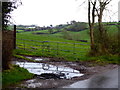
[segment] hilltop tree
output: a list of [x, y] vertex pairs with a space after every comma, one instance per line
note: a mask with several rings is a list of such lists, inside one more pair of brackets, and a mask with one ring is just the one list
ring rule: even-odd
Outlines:
[[70, 27], [67, 27], [67, 30], [70, 31], [76, 31], [77, 32], [83, 30], [87, 28], [87, 24], [82, 22], [73, 22], [75, 23], [68, 26]]
[[77, 21], [73, 20], [69, 23], [73, 24], [76, 23], [76, 22]]

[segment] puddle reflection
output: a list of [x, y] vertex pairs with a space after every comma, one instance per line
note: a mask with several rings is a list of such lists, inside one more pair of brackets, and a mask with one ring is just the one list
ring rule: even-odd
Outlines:
[[18, 66], [22, 67], [26, 69], [31, 73], [38, 75], [40, 75], [44, 73], [54, 73], [55, 74], [60, 73], [64, 73], [66, 77], [66, 79], [69, 79], [75, 77], [81, 76], [85, 75], [80, 73], [80, 72], [69, 67], [59, 66], [49, 65], [51, 64], [40, 63], [26, 62], [20, 62], [16, 61], [16, 65], [20, 65]]

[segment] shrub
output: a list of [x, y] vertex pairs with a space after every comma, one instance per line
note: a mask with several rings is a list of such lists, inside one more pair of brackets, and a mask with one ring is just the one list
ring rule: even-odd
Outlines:
[[62, 33], [63, 36], [61, 36], [65, 39], [72, 40], [72, 36], [71, 35], [68, 31], [64, 29], [62, 32]]
[[95, 44], [95, 51], [96, 49], [95, 54], [99, 55], [112, 54], [118, 54], [120, 51], [119, 43], [117, 42], [119, 42], [119, 38], [117, 37], [120, 37], [120, 33], [117, 33], [109, 32], [110, 28], [106, 26], [103, 26], [102, 29], [103, 30], [102, 37], [100, 33], [100, 32], [98, 28], [100, 27], [96, 26], [94, 30], [94, 34]]

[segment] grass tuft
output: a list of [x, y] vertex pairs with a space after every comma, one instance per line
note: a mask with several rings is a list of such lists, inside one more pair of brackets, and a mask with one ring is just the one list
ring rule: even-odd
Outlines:
[[34, 75], [28, 72], [29, 71], [23, 68], [18, 67], [20, 66], [14, 65], [13, 68], [12, 68], [8, 70], [3, 71], [2, 76], [2, 80], [3, 88], [8, 86], [11, 85], [15, 84], [23, 80], [32, 78]]

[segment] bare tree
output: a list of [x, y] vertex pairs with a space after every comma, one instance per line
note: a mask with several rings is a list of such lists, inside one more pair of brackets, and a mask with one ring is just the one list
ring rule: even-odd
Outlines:
[[[94, 31], [95, 17], [95, 10], [96, 4], [96, 0], [92, 3], [93, 7], [92, 5], [92, 17], [91, 14], [91, 0], [88, 0], [88, 21], [90, 30], [90, 34], [91, 46], [91, 48], [92, 52], [95, 48], [95, 47], [94, 43], [95, 45], [94, 38]], [[92, 18], [92, 19], [91, 20], [91, 18]]]
[[113, 0], [88, 0], [88, 20], [90, 29], [90, 33], [91, 45], [91, 50], [95, 50], [95, 46], [94, 35], [94, 29], [95, 21], [95, 17], [98, 17], [98, 26], [100, 37], [101, 48], [100, 46], [101, 51], [106, 53], [107, 52], [106, 47], [105, 39], [106, 41], [105, 37], [105, 33], [106, 33], [104, 28], [103, 27], [102, 23], [103, 15], [104, 10], [105, 12], [106, 6]]
[[106, 32], [102, 24], [103, 12], [105, 11], [106, 7], [112, 0], [98, 0], [99, 6], [99, 8], [96, 8], [96, 10], [98, 18], [98, 23], [100, 36], [100, 42], [101, 40], [100, 44], [101, 42], [101, 48], [100, 48], [102, 52], [103, 53], [107, 53], [108, 52], [106, 48], [107, 44], [106, 46]]

